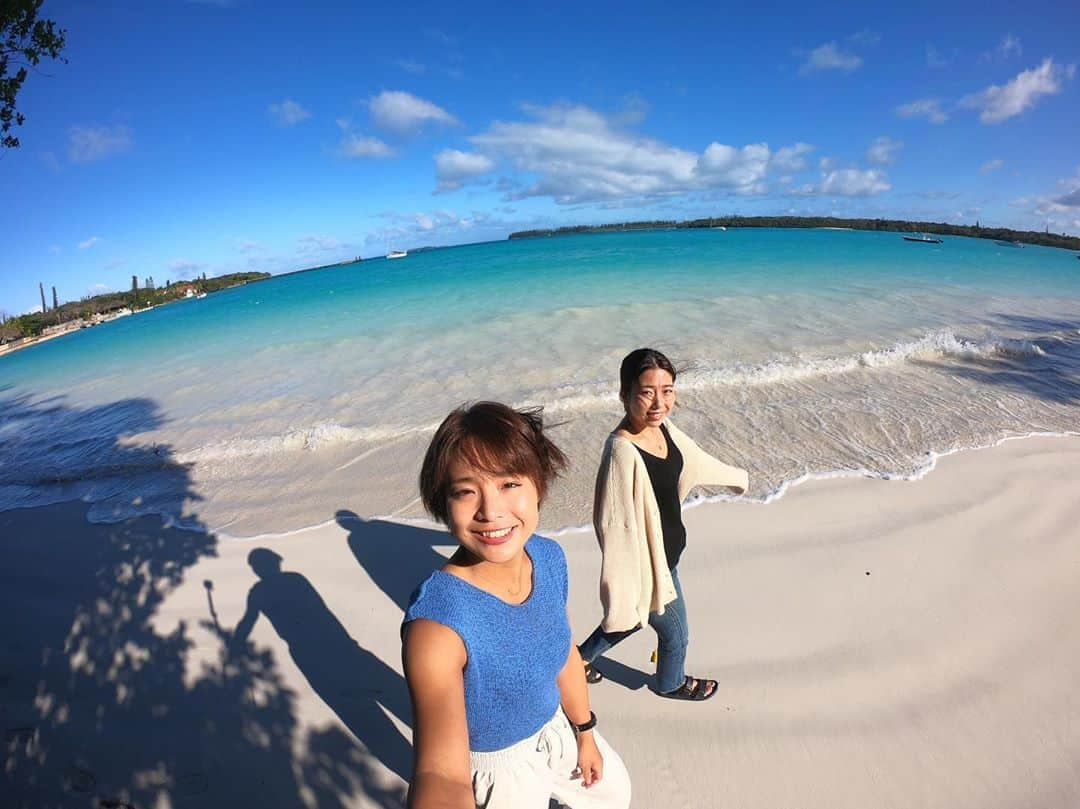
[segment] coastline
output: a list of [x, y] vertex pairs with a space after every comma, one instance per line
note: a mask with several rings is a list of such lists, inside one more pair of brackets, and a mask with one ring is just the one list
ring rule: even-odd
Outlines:
[[[634, 806], [795, 806], [816, 809], [879, 806], [1074, 806], [1080, 797], [1074, 762], [1080, 754], [1074, 683], [1080, 672], [1078, 557], [1080, 437], [1031, 437], [944, 456], [916, 485], [862, 477], [806, 481], [773, 503], [706, 503], [685, 512], [690, 544], [681, 572], [694, 630], [688, 668], [721, 681], [719, 698], [700, 705], [659, 700], [646, 691], [654, 638], [644, 631], [618, 647], [601, 666], [609, 679], [589, 691], [604, 732], [626, 761], [635, 786]], [[357, 807], [402, 805], [410, 730], [399, 659], [398, 623], [412, 587], [452, 549], [444, 531], [339, 513], [333, 522], [288, 535], [228, 541], [200, 532], [171, 529], [148, 517], [115, 524], [88, 524], [83, 503], [0, 513], [7, 562], [0, 576], [7, 615], [22, 614], [0, 656], [2, 708], [9, 745], [4, 791], [26, 807], [94, 797], [145, 805], [192, 796], [208, 805], [254, 802], [267, 806], [327, 805]], [[316, 594], [256, 620], [246, 654], [224, 655], [224, 641], [241, 619], [256, 579], [246, 559], [254, 548], [268, 548]], [[595, 594], [600, 557], [590, 531], [561, 535], [571, 575], [569, 612], [575, 637], [583, 637], [599, 617]]]
[[64, 336], [107, 323], [120, 318], [125, 317], [155, 308], [155, 306], [148, 306], [143, 309], [135, 310], [127, 310], [106, 315], [100, 315], [89, 322], [81, 320], [67, 321], [59, 326], [48, 327], [52, 330], [37, 336], [23, 338], [0, 345], [0, 356], [28, 348]]

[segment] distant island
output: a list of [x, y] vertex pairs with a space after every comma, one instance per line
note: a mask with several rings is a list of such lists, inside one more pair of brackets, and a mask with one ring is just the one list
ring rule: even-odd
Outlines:
[[152, 277], [146, 279], [141, 288], [137, 276], [132, 277], [132, 290], [123, 292], [111, 292], [86, 297], [78, 301], [59, 303], [53, 287], [53, 307], [48, 309], [43, 285], [41, 290], [42, 310], [7, 319], [0, 324], [0, 353], [24, 347], [33, 343], [162, 305], [190, 298], [198, 298], [219, 290], [269, 278], [272, 274], [264, 272], [242, 272], [207, 278], [205, 274], [200, 278], [175, 282], [166, 281], [164, 286], [155, 287]]
[[677, 221], [656, 220], [613, 224], [572, 226], [549, 229], [528, 230], [511, 233], [509, 239], [518, 239], [589, 233], [663, 229], [756, 228], [830, 228], [908, 233], [915, 232], [989, 239], [999, 241], [1048, 246], [1080, 251], [1080, 238], [1047, 232], [1021, 231], [1005, 228], [982, 228], [977, 222], [974, 226], [929, 222], [883, 219], [853, 219], [830, 217], [763, 216], [749, 217], [732, 215], [722, 217]]

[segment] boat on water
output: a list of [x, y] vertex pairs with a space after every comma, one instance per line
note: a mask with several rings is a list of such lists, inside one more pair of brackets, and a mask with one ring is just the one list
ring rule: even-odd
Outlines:
[[390, 250], [385, 257], [388, 259], [397, 259], [406, 257], [408, 253], [406, 250]]
[[939, 244], [943, 242], [942, 239], [930, 234], [922, 233], [913, 233], [902, 236], [904, 240], [909, 241], [935, 244]]
[[1024, 244], [1018, 241], [1014, 240], [996, 240], [993, 242], [997, 245], [1005, 247], [1022, 248], [1024, 247]]
[[195, 296], [197, 299], [201, 299], [206, 298], [208, 293], [204, 292], [200, 292], [202, 293], [199, 293]]

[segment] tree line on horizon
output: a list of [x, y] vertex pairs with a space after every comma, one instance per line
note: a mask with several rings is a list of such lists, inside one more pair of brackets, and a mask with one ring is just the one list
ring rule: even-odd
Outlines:
[[613, 232], [633, 230], [735, 228], [741, 227], [758, 228], [844, 228], [856, 230], [933, 233], [937, 235], [960, 236], [1040, 245], [1080, 251], [1080, 238], [1056, 233], [1032, 231], [1021, 231], [1008, 228], [985, 228], [978, 225], [960, 225], [944, 223], [887, 219], [777, 216], [729, 216], [678, 221], [674, 220], [656, 220], [594, 225], [582, 225], [520, 231], [511, 233], [508, 239], [517, 239], [588, 233]]
[[52, 287], [53, 308], [48, 309], [44, 285], [40, 283], [41, 311], [8, 318], [0, 312], [0, 344], [23, 338], [40, 336], [46, 328], [77, 320], [88, 320], [97, 315], [107, 315], [126, 308], [134, 311], [183, 299], [190, 287], [196, 294], [212, 292], [252, 281], [261, 280], [271, 277], [269, 272], [242, 272], [207, 278], [205, 272], [200, 278], [175, 282], [167, 281], [163, 287], [155, 287], [152, 276], [147, 277], [140, 288], [138, 276], [132, 275], [132, 290], [123, 292], [110, 292], [84, 297], [78, 301], [59, 303], [56, 288]]

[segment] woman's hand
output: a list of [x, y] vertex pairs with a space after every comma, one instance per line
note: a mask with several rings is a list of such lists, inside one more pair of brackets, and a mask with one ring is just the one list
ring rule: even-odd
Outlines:
[[588, 788], [601, 780], [603, 772], [603, 758], [594, 740], [592, 730], [577, 734], [578, 753], [576, 770], [573, 777], [581, 779], [584, 787]]

